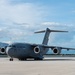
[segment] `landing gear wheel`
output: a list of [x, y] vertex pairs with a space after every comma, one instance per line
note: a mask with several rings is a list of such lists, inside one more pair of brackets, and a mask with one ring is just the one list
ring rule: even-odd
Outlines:
[[27, 60], [27, 58], [20, 58], [19, 60], [23, 61]]
[[44, 60], [41, 58], [34, 58], [34, 60]]
[[8, 59], [11, 61], [13, 61], [13, 58]]

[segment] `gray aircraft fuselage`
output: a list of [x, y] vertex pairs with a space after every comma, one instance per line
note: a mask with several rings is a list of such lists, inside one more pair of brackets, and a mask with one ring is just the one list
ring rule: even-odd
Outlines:
[[[6, 48], [6, 54], [7, 54], [12, 58], [24, 59], [25, 57], [25, 59], [28, 58], [37, 58], [42, 59], [43, 58], [43, 54], [48, 50], [45, 51], [45, 48], [41, 47], [41, 51], [39, 53], [35, 53], [34, 50], [35, 46], [30, 45], [32, 44], [24, 43], [14, 43], [10, 45]], [[42, 51], [43, 48], [44, 51]], [[39, 47], [39, 46], [38, 45], [38, 47]]]

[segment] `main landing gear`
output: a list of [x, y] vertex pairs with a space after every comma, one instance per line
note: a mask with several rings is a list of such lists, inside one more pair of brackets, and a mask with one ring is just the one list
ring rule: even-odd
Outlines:
[[34, 60], [43, 60], [43, 58], [34, 58]]
[[23, 61], [27, 60], [27, 58], [19, 58], [19, 60]]
[[[26, 61], [28, 59], [26, 58], [19, 58], [20, 61]], [[35, 61], [39, 60], [43, 60], [43, 58], [34, 58], [34, 60], [37, 60]], [[13, 58], [10, 58], [9, 61], [13, 61]]]

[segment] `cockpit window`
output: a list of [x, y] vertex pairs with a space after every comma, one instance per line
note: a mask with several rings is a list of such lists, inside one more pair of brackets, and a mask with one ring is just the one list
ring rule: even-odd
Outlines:
[[14, 45], [12, 45], [12, 47], [17, 47]]
[[9, 45], [9, 47], [12, 47], [12, 45]]
[[9, 47], [17, 47], [14, 45], [9, 45]]

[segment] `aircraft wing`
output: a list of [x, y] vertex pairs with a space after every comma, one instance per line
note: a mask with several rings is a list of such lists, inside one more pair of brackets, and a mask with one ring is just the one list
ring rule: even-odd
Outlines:
[[50, 49], [55, 48], [57, 48], [69, 50], [75, 50], [75, 48], [69, 48], [65, 47], [55, 46], [49, 46], [45, 45], [42, 47], [48, 48], [52, 48]]
[[52, 48], [50, 49], [57, 48], [69, 50], [75, 50], [75, 48], [70, 48], [58, 46], [51, 46], [40, 44], [30, 44], [35, 47], [36, 46], [41, 46], [45, 48]]

